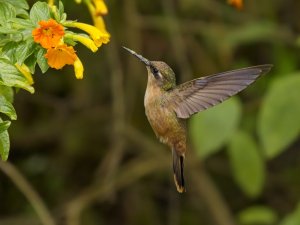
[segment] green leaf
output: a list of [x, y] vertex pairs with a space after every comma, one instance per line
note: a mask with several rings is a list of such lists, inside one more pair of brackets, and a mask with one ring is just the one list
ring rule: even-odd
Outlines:
[[[10, 146], [9, 136], [7, 130], [6, 130], [0, 133], [0, 156], [3, 161], [6, 161], [8, 157]], [[0, 117], [0, 122], [3, 122], [1, 118]]]
[[250, 23], [245, 26], [235, 26], [234, 29], [230, 29], [230, 32], [226, 32], [225, 36], [223, 41], [228, 45], [234, 47], [238, 45], [250, 43], [253, 43], [257, 41], [267, 40], [271, 40], [268, 38], [271, 36], [278, 38], [279, 33], [277, 32], [278, 28], [275, 23], [259, 21], [260, 22], [254, 22]]
[[3, 34], [12, 34], [17, 33], [17, 31], [13, 29], [6, 27], [0, 27], [0, 33]]
[[300, 203], [298, 203], [296, 210], [288, 215], [283, 220], [279, 225], [300, 225]]
[[46, 50], [43, 48], [41, 48], [37, 53], [37, 62], [42, 72], [43, 73], [44, 73], [48, 70], [49, 66], [47, 62], [47, 59], [43, 56], [46, 54]]
[[189, 125], [189, 129], [191, 141], [197, 152], [201, 157], [205, 158], [221, 149], [221, 148], [232, 136], [236, 130], [239, 123], [240, 118], [241, 114], [241, 107], [240, 103], [236, 97], [230, 99], [219, 105], [195, 115], [191, 119]]
[[60, 15], [60, 17], [62, 17], [64, 13], [64, 6], [62, 2], [60, 0], [59, 3], [58, 11]]
[[50, 19], [50, 12], [48, 4], [45, 2], [36, 2], [32, 7], [30, 11], [30, 20], [31, 20], [33, 24], [37, 25], [39, 21], [43, 20], [47, 20]]
[[27, 18], [25, 19], [29, 18], [29, 15], [27, 10], [19, 8], [16, 8], [16, 12], [17, 16], [24, 18]]
[[238, 218], [239, 224], [246, 225], [260, 224], [261, 225], [272, 225], [276, 223], [278, 218], [277, 217], [277, 216], [273, 209], [270, 208], [265, 206], [252, 206], [238, 213]]
[[297, 74], [286, 76], [273, 81], [268, 91], [261, 109], [258, 120], [258, 133], [264, 149], [265, 155], [269, 158], [273, 158], [282, 152], [299, 136], [300, 130], [300, 123], [298, 122], [300, 113], [300, 102], [299, 98], [300, 94], [300, 73]]
[[1, 85], [0, 86], [0, 95], [4, 96], [7, 100], [8, 101], [11, 103], [13, 102], [14, 93], [12, 88], [10, 87], [5, 86]]
[[60, 0], [58, 6], [58, 7], [55, 13], [52, 11], [53, 15], [53, 17], [54, 17], [56, 21], [60, 22], [64, 22], [64, 20], [63, 20], [65, 16], [64, 10], [64, 6], [62, 2]]
[[[6, 28], [2, 27], [1, 29], [0, 27], [0, 33], [5, 34], [6, 34], [0, 41], [0, 45], [3, 46], [9, 43], [15, 43], [19, 41], [23, 40], [24, 35], [24, 30], [22, 31], [18, 31], [15, 29]], [[3, 50], [1, 55], [6, 54]]]
[[31, 74], [34, 74], [35, 72], [35, 68], [37, 61], [36, 54], [32, 54], [32, 55], [28, 57], [25, 61], [26, 66], [29, 68]]
[[59, 10], [58, 8], [59, 14], [59, 22], [61, 22], [61, 23], [65, 22], [67, 17], [66, 13], [64, 13], [64, 6], [62, 2], [60, 0], [59, 2]]
[[10, 4], [15, 8], [16, 14], [17, 15], [24, 18], [28, 18], [28, 14], [27, 10], [29, 9], [29, 6], [26, 0], [0, 0], [0, 3], [8, 3]]
[[0, 2], [0, 22], [3, 26], [4, 25], [11, 19], [16, 17], [16, 11], [14, 7], [10, 4], [6, 2]]
[[273, 51], [273, 56], [274, 54], [273, 62], [275, 66], [276, 64], [276, 74], [290, 74], [297, 70], [297, 63], [298, 55], [297, 51], [291, 51], [283, 45], [275, 45]]
[[16, 23], [14, 24], [18, 29], [21, 28], [27, 28], [31, 30], [35, 27], [29, 19], [18, 18], [14, 18], [13, 20], [12, 18], [12, 22]]
[[9, 58], [11, 62], [15, 63], [18, 60], [15, 57], [15, 50], [18, 45], [18, 43], [16, 42], [11, 41], [7, 43], [3, 46], [2, 51], [5, 52], [5, 56]]
[[28, 40], [20, 42], [15, 50], [15, 58], [17, 59], [17, 63], [20, 65], [22, 65], [25, 60], [33, 53], [36, 47], [36, 45], [33, 41], [33, 39], [28, 39]]
[[3, 113], [10, 117], [11, 120], [16, 120], [17, 118], [16, 112], [13, 106], [5, 97], [0, 95], [0, 113]]
[[16, 63], [16, 62], [20, 65], [32, 54], [33, 54], [35, 50], [37, 45], [33, 42], [33, 39], [27, 39], [26, 41], [22, 41], [18, 42], [11, 41], [5, 44], [3, 47], [2, 51], [6, 53], [4, 54], [9, 58], [12, 63]]
[[30, 92], [30, 93], [34, 93], [34, 88], [29, 84], [27, 79], [21, 74], [17, 68], [6, 59], [2, 58], [0, 58], [0, 69], [1, 67], [0, 74], [0, 85], [5, 85], [11, 87], [17, 87], [22, 88]]
[[262, 158], [259, 153], [259, 151], [255, 142], [250, 135], [242, 131], [238, 131], [232, 138], [230, 142], [228, 147], [228, 151], [230, 162], [232, 169], [234, 178], [240, 187], [248, 196], [252, 197], [256, 197], [261, 193], [265, 179], [265, 175], [264, 162]]
[[27, 10], [28, 8], [29, 10], [29, 6], [26, 0], [0, 0], [0, 2], [9, 3], [15, 7], [15, 8], [19, 8]]
[[7, 130], [9, 127], [11, 123], [10, 121], [2, 121], [4, 122], [0, 122], [0, 133], [1, 133]]

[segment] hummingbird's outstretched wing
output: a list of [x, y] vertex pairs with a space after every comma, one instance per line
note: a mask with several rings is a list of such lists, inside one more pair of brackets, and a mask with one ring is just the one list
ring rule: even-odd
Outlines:
[[170, 102], [174, 105], [174, 110], [179, 118], [188, 118], [192, 115], [196, 113], [204, 110], [220, 103], [237, 93], [244, 89], [249, 85], [255, 81], [259, 76], [266, 73], [270, 71], [272, 65], [266, 64], [267, 65], [262, 65], [239, 69], [216, 74], [196, 79], [179, 85], [171, 91], [171, 99], [174, 101]]

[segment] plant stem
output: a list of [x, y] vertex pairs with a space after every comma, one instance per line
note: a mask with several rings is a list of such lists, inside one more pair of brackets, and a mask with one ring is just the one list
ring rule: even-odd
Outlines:
[[0, 160], [0, 170], [2, 170], [4, 174], [6, 174], [16, 186], [23, 194], [28, 200], [32, 206], [35, 210], [41, 221], [43, 225], [55, 225], [54, 219], [52, 217], [47, 207], [39, 195], [30, 184], [26, 179], [18, 170], [14, 165], [7, 161], [8, 162], [1, 162]]

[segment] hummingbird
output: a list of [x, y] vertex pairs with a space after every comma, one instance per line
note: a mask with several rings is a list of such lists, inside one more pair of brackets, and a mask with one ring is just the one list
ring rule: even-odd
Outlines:
[[165, 62], [159, 61], [151, 61], [127, 47], [122, 47], [137, 58], [147, 66], [148, 78], [144, 101], [145, 112], [149, 122], [154, 132], [161, 142], [169, 146], [172, 151], [172, 160], [174, 181], [178, 192], [182, 193], [186, 191], [184, 176], [184, 160], [187, 149], [187, 129], [186, 122], [189, 117], [196, 113], [203, 111], [220, 103], [244, 89], [262, 75], [270, 71], [273, 65], [267, 64], [254, 66], [215, 74], [208, 76], [198, 78], [176, 86], [176, 81], [175, 74], [171, 68]]

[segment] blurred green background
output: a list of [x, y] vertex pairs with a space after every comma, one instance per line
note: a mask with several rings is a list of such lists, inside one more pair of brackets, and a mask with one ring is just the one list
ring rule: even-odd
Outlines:
[[[226, 0], [133, 0], [119, 1], [106, 1], [110, 12], [105, 18], [108, 30], [112, 36], [110, 43], [103, 46], [95, 55], [80, 45], [76, 49], [85, 67], [84, 80], [75, 80], [72, 67], [67, 67], [60, 71], [50, 70], [45, 74], [34, 74], [36, 94], [32, 95], [22, 90], [15, 97], [14, 104], [19, 117], [9, 129], [11, 140], [11, 149], [9, 160], [30, 184], [29, 191], [37, 192], [50, 211], [55, 224], [80, 225], [122, 224], [126, 225], [155, 224], [182, 225], [300, 225], [300, 48], [300, 0], [244, 0], [244, 10], [239, 11], [227, 4]], [[187, 154], [185, 167], [187, 193], [178, 194], [174, 186], [171, 168], [171, 152], [157, 140], [144, 114], [143, 99], [147, 80], [144, 66], [120, 47], [127, 46], [151, 60], [166, 61], [175, 71], [179, 83], [198, 77], [232, 69], [266, 63], [274, 64], [272, 71], [237, 96], [218, 106], [196, 115], [189, 122], [190, 150]], [[0, 171], [0, 225], [30, 225], [45, 224], [52, 225], [51, 220], [42, 223], [36, 213], [35, 208], [10, 178]], [[90, 15], [84, 5], [78, 5], [70, 0], [64, 0], [64, 6], [69, 18], [91, 23]]]

